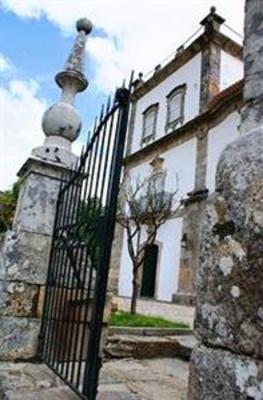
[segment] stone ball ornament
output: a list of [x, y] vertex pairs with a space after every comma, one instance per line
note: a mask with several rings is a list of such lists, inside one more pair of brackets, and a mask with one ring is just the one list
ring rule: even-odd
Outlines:
[[92, 30], [93, 27], [91, 21], [87, 18], [80, 18], [76, 23], [76, 28], [78, 32], [83, 31], [88, 35]]
[[64, 138], [72, 142], [76, 140], [79, 135], [82, 125], [82, 121], [80, 115], [76, 109], [70, 104], [65, 102], [59, 102], [48, 109], [44, 114], [42, 120], [42, 128], [46, 136], [59, 136]]

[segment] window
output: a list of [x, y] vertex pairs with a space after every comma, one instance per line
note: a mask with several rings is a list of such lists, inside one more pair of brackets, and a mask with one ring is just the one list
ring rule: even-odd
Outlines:
[[143, 128], [142, 141], [142, 145], [150, 143], [154, 138], [155, 136], [156, 127], [158, 110], [158, 104], [154, 104], [149, 107], [144, 111], [143, 116]]
[[186, 85], [185, 84], [175, 88], [167, 97], [167, 113], [166, 130], [172, 130], [183, 123], [184, 115], [184, 102], [186, 89]]

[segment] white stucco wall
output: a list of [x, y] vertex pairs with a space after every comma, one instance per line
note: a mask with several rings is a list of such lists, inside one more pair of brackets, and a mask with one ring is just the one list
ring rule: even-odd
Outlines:
[[[162, 226], [158, 232], [156, 242], [159, 246], [158, 262], [156, 276], [156, 282], [155, 299], [165, 301], [172, 301], [172, 295], [176, 293], [178, 281], [180, 258], [180, 248], [182, 232], [182, 227], [183, 217], [170, 219]], [[121, 259], [121, 265], [119, 279], [119, 296], [131, 296], [132, 292], [132, 264], [128, 253], [127, 244], [127, 237], [125, 232], [124, 236], [123, 247]], [[142, 235], [142, 242], [144, 241], [143, 237], [146, 235]]]
[[[186, 197], [186, 194], [191, 191], [194, 187], [195, 175], [196, 153], [196, 137], [190, 140], [163, 153], [158, 154], [164, 159], [163, 168], [167, 171], [165, 185], [165, 191], [175, 191], [176, 185], [176, 177], [178, 181], [178, 192], [177, 197], [180, 199]], [[150, 172], [151, 168], [149, 162], [145, 162], [134, 168], [129, 172], [132, 178], [136, 179], [138, 176], [142, 177], [146, 174]]]
[[126, 296], [130, 297], [132, 293], [132, 264], [128, 253], [127, 242], [127, 236], [126, 231], [124, 231], [123, 244], [121, 256], [120, 268], [118, 284], [118, 295], [122, 296]]
[[222, 50], [221, 51], [221, 59], [220, 80], [220, 90], [224, 90], [225, 89], [229, 86], [238, 81], [244, 77], [243, 64], [243, 62], [237, 58]]
[[[182, 225], [182, 218], [168, 220], [160, 229], [157, 236], [157, 242], [163, 244], [161, 249], [158, 273], [158, 285], [156, 289], [157, 299], [162, 300], [170, 301], [172, 296], [176, 291], [177, 287], [180, 256], [180, 248]], [[178, 189], [177, 199], [179, 200], [186, 197], [186, 194], [194, 189], [196, 154], [196, 139], [192, 139], [187, 142], [159, 155], [164, 158], [163, 166], [167, 171], [165, 186], [165, 190], [172, 192], [176, 189], [176, 174], [178, 177]], [[119, 283], [119, 295], [124, 296], [131, 296], [132, 267], [127, 248], [127, 238], [125, 233], [122, 250]], [[142, 177], [151, 170], [148, 162], [140, 165], [134, 168], [129, 172], [133, 180], [138, 176]]]
[[182, 228], [183, 218], [176, 218], [168, 221], [161, 227], [158, 233], [157, 240], [162, 244], [159, 255], [160, 259], [159, 269], [157, 279], [158, 285], [156, 289], [156, 298], [159, 300], [168, 301], [172, 301], [172, 295], [176, 293], [178, 284], [179, 271], [180, 259], [180, 251], [182, 232]]
[[206, 186], [212, 193], [215, 189], [215, 181], [216, 169], [221, 153], [226, 146], [231, 142], [235, 140], [240, 134], [238, 127], [240, 124], [240, 114], [237, 112], [233, 112], [218, 125], [209, 131], [208, 140], [207, 170], [206, 179]]
[[199, 114], [200, 83], [201, 69], [201, 52], [188, 62], [140, 99], [138, 100], [136, 109], [135, 124], [132, 146], [132, 153], [140, 149], [143, 124], [143, 113], [151, 104], [159, 103], [159, 108], [156, 131], [156, 139], [165, 135], [165, 129], [167, 109], [167, 101], [166, 97], [176, 86], [183, 84], [187, 85], [185, 101], [184, 117], [185, 115], [184, 123], [192, 119]]

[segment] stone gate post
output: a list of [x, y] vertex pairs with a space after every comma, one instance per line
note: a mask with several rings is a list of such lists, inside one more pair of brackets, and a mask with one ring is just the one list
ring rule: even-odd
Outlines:
[[81, 128], [81, 117], [73, 105], [75, 95], [86, 89], [88, 82], [84, 74], [84, 67], [86, 36], [92, 29], [91, 23], [83, 18], [78, 21], [76, 26], [78, 33], [74, 46], [63, 71], [56, 75], [56, 82], [62, 90], [62, 97], [61, 101], [49, 108], [43, 116], [42, 125], [46, 138], [43, 145], [33, 149], [30, 157], [24, 164], [18, 174], [21, 179], [21, 187], [12, 230], [7, 233], [0, 257], [0, 360], [11, 360], [32, 359], [36, 357], [43, 299], [55, 213], [57, 198], [62, 174], [68, 172], [77, 158], [71, 151], [71, 144], [78, 138]]
[[245, 50], [244, 54], [245, 70], [244, 108], [242, 126], [243, 136], [228, 146], [223, 152], [217, 169], [216, 184], [217, 190], [207, 201], [202, 229], [202, 244], [200, 260], [196, 277], [197, 305], [195, 324], [195, 331], [200, 343], [193, 351], [191, 361], [188, 400], [263, 400], [263, 394], [263, 52], [263, 0], [246, 0], [245, 34]]

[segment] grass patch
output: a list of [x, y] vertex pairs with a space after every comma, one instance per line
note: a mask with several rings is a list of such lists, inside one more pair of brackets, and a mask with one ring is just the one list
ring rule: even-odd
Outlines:
[[160, 317], [146, 316], [141, 314], [131, 315], [130, 313], [122, 311], [118, 311], [111, 315], [109, 322], [109, 326], [130, 327], [145, 327], [168, 328], [180, 328], [185, 329], [190, 328], [188, 324], [180, 321], [170, 321]]

